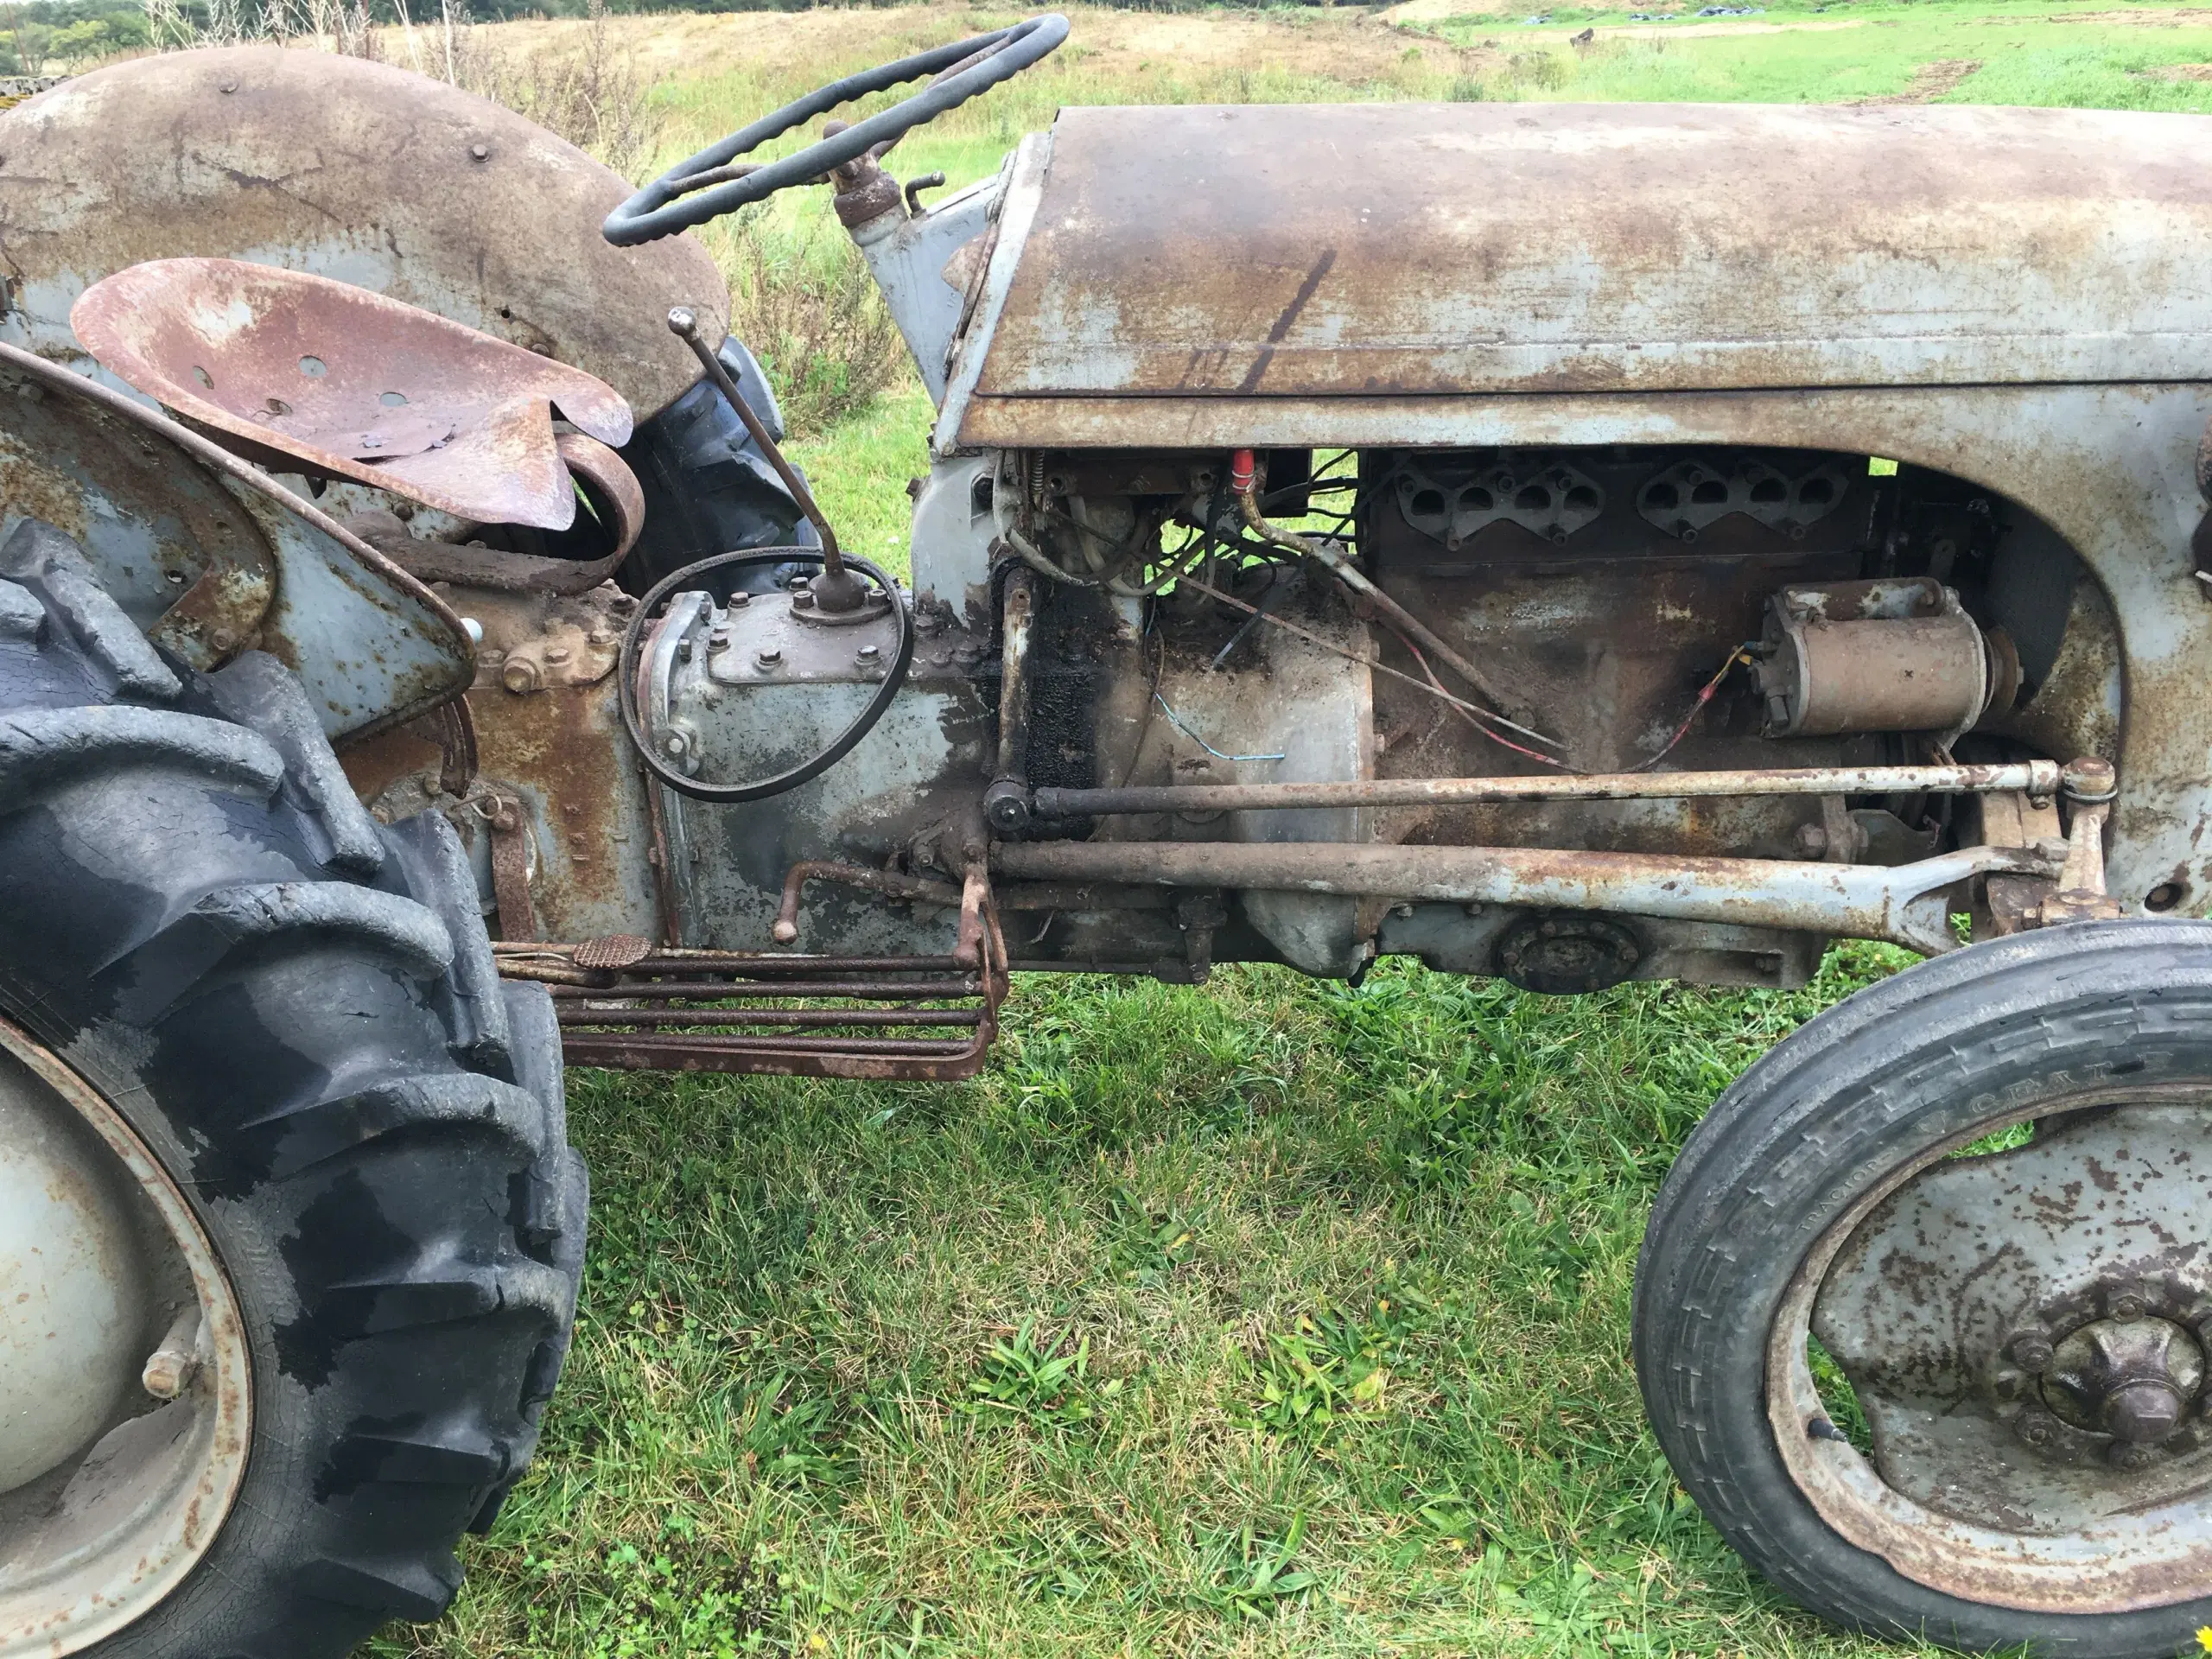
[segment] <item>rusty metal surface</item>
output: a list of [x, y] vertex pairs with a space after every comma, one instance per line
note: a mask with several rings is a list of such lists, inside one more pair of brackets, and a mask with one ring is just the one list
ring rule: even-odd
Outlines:
[[658, 936], [663, 917], [647, 797], [613, 703], [612, 648], [635, 600], [605, 584], [576, 597], [454, 588], [448, 598], [483, 631], [476, 652], [476, 683], [465, 699], [485, 775], [466, 810], [441, 784], [442, 758], [435, 742], [407, 732], [393, 733], [348, 753], [344, 760], [356, 790], [386, 820], [445, 808], [472, 849], [486, 897], [495, 897], [487, 795], [512, 799], [525, 822], [529, 894], [541, 938], [583, 940], [620, 933]]
[[561, 432], [555, 445], [569, 474], [594, 486], [594, 512], [606, 514], [605, 534], [613, 543], [608, 552], [593, 560], [564, 558], [490, 547], [479, 538], [462, 543], [416, 537], [395, 514], [375, 510], [348, 515], [349, 527], [422, 582], [516, 593], [571, 596], [587, 593], [615, 575], [627, 557], [645, 522], [645, 502], [639, 481], [621, 458], [606, 446], [580, 432]]
[[1965, 793], [2012, 791], [2050, 797], [2060, 788], [2060, 766], [2048, 760], [1982, 765], [1778, 768], [1611, 774], [1544, 774], [1478, 778], [1413, 778], [1312, 784], [1186, 785], [1154, 787], [1037, 790], [1032, 808], [1043, 819], [1071, 819], [1096, 815], [1573, 800], [1611, 800], [1926, 792]]
[[880, 1081], [951, 1081], [975, 1076], [984, 1065], [1007, 989], [1006, 950], [986, 880], [978, 871], [962, 893], [963, 934], [976, 948], [942, 957], [779, 956], [696, 949], [662, 950], [617, 966], [592, 968], [589, 962], [631, 955], [597, 940], [571, 946], [502, 944], [495, 948], [503, 974], [551, 984], [568, 1064], [621, 1069], [805, 1076]]
[[[171, 258], [140, 264], [101, 280], [75, 301], [70, 320], [77, 337], [110, 373], [275, 470], [351, 479], [430, 505], [465, 520], [563, 530], [575, 521], [577, 502], [551, 424], [556, 413], [605, 446], [629, 440], [632, 413], [617, 392], [594, 377], [429, 312], [330, 278], [222, 258]], [[586, 465], [627, 473], [611, 454], [589, 454]], [[630, 480], [632, 537], [643, 497]]]
[[[902, 903], [923, 903], [944, 908], [961, 909], [965, 897], [962, 888], [895, 872], [825, 861], [803, 861], [793, 865], [785, 878], [781, 902], [771, 936], [779, 944], [791, 944], [799, 938], [798, 915], [805, 887], [810, 881], [824, 880], [871, 891]], [[955, 957], [973, 967], [975, 953], [955, 950]]]
[[435, 709], [467, 682], [471, 649], [457, 617], [434, 593], [327, 516], [197, 433], [106, 387], [0, 341], [0, 535], [27, 517], [50, 522], [78, 540], [105, 588], [149, 636], [195, 667], [211, 668], [250, 647], [269, 652], [300, 675], [326, 733], [334, 738], [379, 730]]
[[2212, 157], [2212, 124], [2194, 117], [2022, 108], [1471, 104], [1067, 109], [1054, 125], [1048, 172], [976, 387], [976, 397], [1058, 396], [1180, 399], [2212, 378], [2212, 210], [2198, 184]]
[[[1955, 591], [1929, 579], [1917, 583], [1845, 582], [1821, 588], [1786, 588], [1770, 600], [1765, 639], [1769, 652], [1758, 675], [1769, 728], [1777, 735], [1828, 735], [1880, 732], [1937, 732], [1950, 739], [1976, 723], [1993, 698], [1990, 650], [1980, 628], [1964, 611]], [[1886, 589], [1920, 588], [1884, 604]]]
[[[2212, 1149], [2203, 1103], [2189, 1091], [2102, 1090], [2063, 1101], [2025, 1145], [1925, 1163], [1838, 1226], [1809, 1261], [1770, 1364], [1778, 1438], [1793, 1473], [1832, 1524], [1916, 1580], [2005, 1606], [2059, 1612], [2168, 1605], [2212, 1574], [2212, 1535], [2204, 1524], [2212, 1488], [2212, 1426], [2202, 1418], [2205, 1344], [2212, 1339]], [[1847, 1446], [1786, 1432], [1822, 1408], [1802, 1373], [1808, 1326], [1849, 1377], [1873, 1435], [1872, 1467]]]
[[1994, 491], [2031, 514], [2088, 568], [2081, 580], [2058, 570], [2052, 578], [2075, 601], [2050, 675], [2001, 726], [2047, 754], [2100, 753], [2118, 759], [2126, 786], [2114, 809], [2110, 851], [2112, 891], [2131, 907], [2166, 882], [2180, 881], [2196, 902], [2212, 893], [2212, 841], [2198, 832], [2212, 804], [2202, 762], [2211, 735], [2201, 690], [2212, 677], [2212, 609], [2195, 577], [2189, 539], [2202, 511], [2195, 484], [2195, 451], [2212, 409], [2212, 391], [2196, 385], [1873, 389], [1656, 396], [1156, 400], [1103, 398], [1001, 400], [976, 442], [1116, 447], [1360, 444], [1598, 448], [1614, 445], [1786, 446], [1854, 456], [1889, 455]]
[[1976, 875], [1999, 871], [2051, 874], [2054, 861], [2040, 849], [1973, 848], [1891, 868], [1693, 856], [1449, 846], [1396, 847], [1356, 843], [1253, 844], [1121, 841], [997, 844], [990, 855], [994, 873], [1024, 880], [1147, 882], [1158, 885], [1586, 911], [1796, 930], [1888, 941], [1933, 956], [1957, 947], [1948, 924], [1947, 890]]
[[0, 268], [10, 290], [0, 339], [68, 361], [82, 360], [67, 320], [75, 297], [100, 278], [143, 261], [182, 256], [223, 256], [329, 276], [434, 312], [607, 380], [646, 419], [678, 397], [697, 379], [696, 365], [661, 323], [672, 304], [693, 304], [718, 346], [726, 318], [726, 286], [705, 249], [687, 235], [626, 251], [606, 245], [599, 225], [631, 188], [614, 173], [517, 114], [419, 74], [354, 57], [266, 46], [143, 56], [83, 75], [0, 115]]

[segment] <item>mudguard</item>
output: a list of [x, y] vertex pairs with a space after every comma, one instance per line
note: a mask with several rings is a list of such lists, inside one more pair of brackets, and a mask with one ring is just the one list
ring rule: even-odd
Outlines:
[[711, 257], [690, 236], [621, 251], [604, 242], [600, 223], [632, 188], [613, 171], [518, 114], [418, 73], [356, 58], [263, 46], [157, 54], [125, 61], [60, 84], [0, 114], [0, 340], [90, 369], [68, 327], [69, 308], [86, 287], [118, 270], [149, 260], [184, 256], [227, 257], [324, 275], [403, 301], [587, 371], [617, 389], [643, 423], [698, 380], [698, 365], [664, 326], [672, 305], [692, 306], [714, 344], [726, 333], [728, 289]]

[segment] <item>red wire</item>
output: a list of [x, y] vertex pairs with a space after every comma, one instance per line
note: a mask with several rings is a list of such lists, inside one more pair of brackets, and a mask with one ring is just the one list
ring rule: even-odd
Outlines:
[[1638, 772], [1654, 766], [1685, 738], [1699, 715], [1714, 696], [1729, 671], [1739, 663], [1748, 665], [1752, 662], [1750, 645], [1746, 645], [1733, 651], [1700, 691], [1693, 707], [1662, 748], [1645, 760], [1627, 770]]
[[[1748, 665], [1753, 661], [1749, 644], [1732, 652], [1716, 673], [1706, 683], [1686, 716], [1661, 750], [1626, 771], [1639, 772], [1656, 766], [1685, 739], [1700, 715], [1715, 696], [1730, 671], [1740, 663]], [[1483, 735], [1506, 748], [1546, 766], [1572, 773], [1581, 770], [1516, 743], [1484, 726], [1465, 711], [1452, 704], [1446, 705]], [[1389, 631], [1409, 652], [1432, 685], [1440, 691], [1446, 690], [1418, 647], [1393, 626]]]
[[[1573, 770], [1565, 763], [1506, 739], [1477, 720], [1473, 715], [1453, 702], [1446, 705], [1481, 734], [1501, 746], [1543, 765], [1564, 771]], [[1447, 692], [1419, 649], [1404, 635], [1385, 622], [1385, 626], [1413, 657], [1431, 684], [1440, 692]]]

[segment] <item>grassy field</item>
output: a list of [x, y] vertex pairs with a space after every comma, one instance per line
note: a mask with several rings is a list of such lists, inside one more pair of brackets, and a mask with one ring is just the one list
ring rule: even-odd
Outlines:
[[[1625, 1338], [1632, 1262], [1649, 1198], [1713, 1096], [1773, 1039], [1904, 957], [1851, 946], [1802, 994], [1721, 995], [1654, 985], [1556, 1001], [1386, 963], [1355, 991], [1268, 970], [1225, 970], [1203, 990], [1094, 981], [1022, 982], [994, 1067], [970, 1086], [895, 1090], [763, 1080], [571, 1080], [572, 1127], [595, 1173], [594, 1241], [575, 1350], [535, 1470], [489, 1537], [468, 1547], [469, 1585], [448, 1618], [380, 1643], [383, 1656], [1341, 1654], [1837, 1656], [1908, 1651], [1839, 1636], [1754, 1582], [1679, 1492], [1643, 1425]], [[1547, 23], [1453, 15], [1450, 0], [1414, 0], [1396, 10], [1175, 16], [1075, 10], [1075, 42], [1038, 71], [906, 143], [897, 168], [975, 178], [1062, 103], [1316, 99], [1950, 99], [2197, 110], [2212, 93], [2212, 14], [2154, 8], [1861, 3], [1635, 25], [1621, 11], [1554, 10]], [[815, 82], [1016, 15], [915, 9], [619, 20], [615, 42], [652, 89], [658, 154], [677, 156]], [[796, 446], [854, 547], [902, 559], [906, 478], [921, 471], [926, 404], [905, 383]], [[744, 235], [836, 269], [818, 192], [715, 241], [732, 261]], [[521, 54], [573, 50], [579, 25], [518, 24], [481, 32]]]

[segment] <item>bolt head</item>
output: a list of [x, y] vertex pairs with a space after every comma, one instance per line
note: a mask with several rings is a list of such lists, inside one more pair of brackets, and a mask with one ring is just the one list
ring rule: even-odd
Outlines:
[[2010, 1347], [2011, 1357], [2029, 1372], [2041, 1373], [2051, 1363], [2054, 1350], [2048, 1338], [2039, 1332], [2030, 1332], [2015, 1338]]
[[2042, 1412], [2028, 1411], [2022, 1413], [2014, 1423], [2015, 1434], [2026, 1445], [2040, 1447], [2048, 1445], [2053, 1439], [2056, 1429], [2055, 1421]]
[[2107, 1448], [2106, 1456], [2109, 1465], [2125, 1471], [2137, 1471], [2146, 1468], [2158, 1460], [2158, 1453], [2152, 1445], [2122, 1440], [2115, 1441]]
[[473, 160], [480, 162], [489, 160], [490, 151], [489, 146], [480, 142], [470, 146], [470, 155]]
[[2160, 1381], [2152, 1380], [2131, 1383], [2116, 1389], [2106, 1402], [2103, 1414], [2105, 1427], [2121, 1441], [2148, 1446], [2167, 1438], [2179, 1427], [2186, 1414], [2185, 1403], [2177, 1392]]
[[756, 652], [756, 660], [763, 667], [775, 666], [782, 661], [782, 654], [779, 649], [770, 647], [762, 647]]
[[2147, 1310], [2146, 1300], [2138, 1292], [2128, 1291], [2114, 1294], [2107, 1304], [2109, 1316], [2116, 1320], [2129, 1321], [2141, 1319]]
[[860, 660], [864, 663], [873, 664], [880, 658], [881, 653], [879, 646], [873, 645], [864, 645], [858, 649], [857, 655]]

